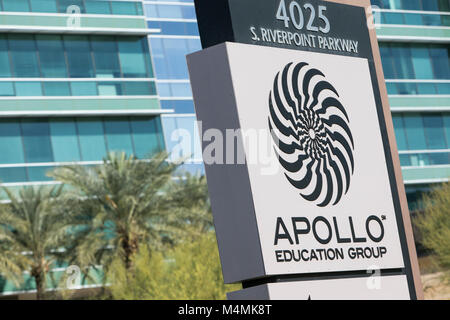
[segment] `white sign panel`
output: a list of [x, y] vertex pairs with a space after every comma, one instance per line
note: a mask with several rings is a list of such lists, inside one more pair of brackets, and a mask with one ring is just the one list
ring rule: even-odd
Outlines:
[[385, 276], [381, 277], [332, 279], [328, 280], [320, 280], [289, 282], [271, 283], [246, 289], [228, 294], [228, 298], [232, 300], [251, 300], [255, 299], [262, 300], [406, 300], [410, 299], [406, 276]]
[[[268, 274], [280, 274], [351, 270], [364, 270], [375, 264], [383, 269], [404, 267], [395, 214], [368, 63], [366, 59], [238, 44], [228, 44], [228, 55], [240, 127], [245, 138], [246, 132], [268, 132], [273, 129], [273, 146], [269, 150], [270, 161], [263, 164], [261, 160], [248, 164], [248, 170], [265, 268]], [[244, 146], [247, 160], [253, 158], [254, 146], [248, 139]]]

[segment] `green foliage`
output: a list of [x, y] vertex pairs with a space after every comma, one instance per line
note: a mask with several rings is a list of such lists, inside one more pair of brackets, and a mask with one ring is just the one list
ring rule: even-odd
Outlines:
[[172, 195], [171, 202], [173, 210], [177, 212], [177, 216], [182, 217], [186, 223], [184, 227], [185, 228], [190, 231], [187, 235], [197, 236], [213, 230], [213, 224], [211, 210], [211, 206], [209, 200], [208, 189], [205, 176], [192, 175], [186, 172], [183, 176], [179, 176], [176, 180], [172, 181], [169, 187]]
[[422, 238], [422, 242], [424, 246], [433, 251], [435, 255], [437, 264], [441, 267], [444, 272], [446, 279], [450, 280], [450, 183], [446, 183], [441, 187], [437, 188], [430, 194], [424, 197], [424, 204], [425, 206], [424, 213], [416, 217], [414, 221], [420, 232]]
[[4, 187], [4, 189], [11, 203], [0, 206], [0, 272], [17, 284], [21, 283], [23, 271], [28, 271], [35, 280], [39, 299], [44, 298], [46, 279], [46, 275], [58, 259], [59, 253], [57, 249], [64, 247], [67, 233], [70, 223], [58, 201], [62, 191], [62, 186], [49, 188], [41, 186], [37, 188], [24, 188], [19, 191], [17, 196]]
[[[56, 261], [79, 266], [85, 277], [108, 275], [102, 280], [109, 284], [112, 297], [116, 299], [225, 299], [225, 292], [235, 290], [236, 286], [226, 287], [223, 282], [218, 252], [213, 231], [212, 218], [205, 177], [186, 174], [177, 178], [173, 178], [179, 164], [167, 162], [167, 153], [156, 154], [151, 160], [141, 161], [121, 153], [110, 153], [101, 165], [96, 167], [78, 166], [59, 167], [48, 175], [64, 184], [51, 188], [27, 188], [20, 191], [18, 198], [5, 189], [12, 203], [0, 206], [0, 274], [19, 283], [24, 271], [29, 271], [36, 281], [39, 299], [45, 291], [45, 281]], [[60, 276], [59, 294], [68, 299], [75, 292], [65, 286], [68, 274]], [[101, 272], [89, 272], [95, 270], [101, 265]]]
[[110, 269], [109, 278], [111, 285], [109, 289], [113, 299], [176, 300], [216, 300], [225, 299], [228, 292], [240, 289], [240, 285], [224, 285], [217, 246], [214, 233], [209, 232], [192, 241], [180, 244], [164, 255], [160, 252], [150, 251], [142, 247], [135, 257], [134, 266], [130, 273], [119, 259], [114, 262], [114, 266]]
[[69, 186], [65, 199], [71, 203], [72, 209], [72, 215], [78, 225], [77, 232], [73, 232], [71, 241], [72, 245], [69, 251], [73, 253], [72, 260], [84, 269], [89, 266], [100, 265], [107, 269], [118, 256], [130, 269], [133, 255], [138, 251], [140, 244], [145, 244], [149, 249], [160, 250], [177, 242], [184, 232], [182, 219], [178, 216], [176, 211], [171, 210], [171, 189], [166, 189], [178, 165], [166, 162], [167, 154], [163, 153], [157, 154], [149, 161], [138, 161], [132, 156], [128, 157], [123, 153], [110, 153], [104, 161], [103, 165], [91, 168], [79, 166], [70, 166], [57, 169], [49, 175]]

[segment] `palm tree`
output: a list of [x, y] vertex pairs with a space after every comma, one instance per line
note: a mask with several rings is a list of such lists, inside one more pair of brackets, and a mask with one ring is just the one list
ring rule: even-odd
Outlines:
[[45, 295], [47, 274], [58, 258], [58, 250], [63, 246], [69, 226], [67, 217], [57, 204], [57, 198], [61, 195], [63, 186], [46, 187], [42, 186], [36, 188], [30, 187], [21, 189], [16, 197], [8, 188], [3, 188], [11, 203], [1, 205], [0, 210], [0, 273], [19, 284], [24, 271], [28, 271], [35, 281], [37, 293], [37, 299], [43, 299]]
[[133, 258], [142, 243], [152, 249], [160, 249], [169, 244], [175, 243], [182, 233], [182, 222], [179, 218], [176, 211], [171, 211], [171, 201], [173, 197], [171, 190], [167, 188], [178, 165], [173, 163], [167, 163], [167, 153], [159, 153], [150, 160], [140, 161], [132, 156], [128, 156], [124, 153], [109, 153], [101, 166], [93, 167], [71, 166], [58, 168], [49, 175], [68, 185], [66, 199], [70, 199], [77, 205], [72, 205], [73, 214], [79, 227], [71, 236], [71, 246], [68, 251], [72, 253], [72, 260], [76, 260], [80, 267], [85, 268], [101, 265], [105, 273], [115, 258], [119, 258], [129, 271], [133, 264]]
[[186, 222], [186, 227], [190, 229], [192, 235], [196, 236], [205, 234], [213, 229], [213, 222], [207, 184], [205, 176], [197, 174], [195, 176], [187, 172], [181, 175], [176, 179], [172, 181], [170, 186], [173, 195], [172, 198], [173, 210], [179, 211], [178, 215]]

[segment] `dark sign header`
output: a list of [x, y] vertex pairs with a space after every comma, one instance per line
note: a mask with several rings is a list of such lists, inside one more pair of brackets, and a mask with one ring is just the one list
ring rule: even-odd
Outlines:
[[293, 49], [371, 58], [368, 30], [366, 16], [363, 8], [359, 7], [315, 0], [195, 0], [199, 28], [203, 49], [226, 41]]

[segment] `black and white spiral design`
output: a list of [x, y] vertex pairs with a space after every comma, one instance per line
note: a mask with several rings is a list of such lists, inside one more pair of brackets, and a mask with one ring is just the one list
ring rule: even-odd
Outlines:
[[290, 63], [276, 75], [272, 90], [269, 96], [269, 126], [275, 145], [274, 149], [285, 172], [285, 176], [294, 187], [301, 190], [300, 195], [305, 199], [313, 202], [321, 208], [331, 204], [335, 206], [349, 189], [351, 177], [354, 171], [354, 142], [349, 126], [349, 118], [343, 106], [339, 101], [339, 95], [335, 88], [325, 79], [325, 75], [317, 69], [311, 67], [305, 62], [295, 64]]

